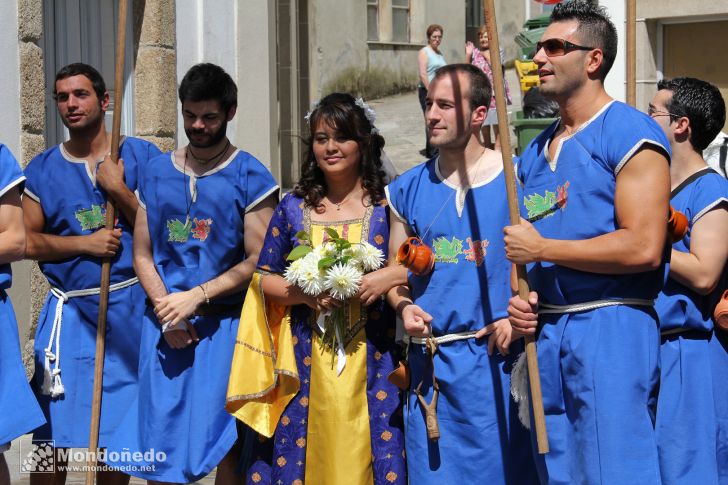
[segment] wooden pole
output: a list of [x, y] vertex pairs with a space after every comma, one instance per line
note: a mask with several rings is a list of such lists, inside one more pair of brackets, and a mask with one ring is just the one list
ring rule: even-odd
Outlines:
[[[97, 327], [93, 393], [86, 478], [86, 485], [93, 485], [95, 477], [95, 467], [97, 463], [98, 442], [102, 393], [105, 350], [105, 341], [111, 265], [111, 258], [107, 257], [102, 260]], [[122, 102], [124, 87], [124, 67], [127, 12], [127, 0], [119, 0], [116, 53], [115, 64], [115, 76], [112, 133], [110, 152], [110, 156], [113, 163], [118, 163], [119, 154]], [[110, 230], [114, 228], [116, 216], [115, 203], [109, 198], [106, 204], [105, 228]]]
[[[494, 0], [484, 0], [484, 12], [489, 40], [489, 48], [494, 81], [494, 91], [498, 121], [508, 201], [510, 221], [512, 225], [520, 224], [520, 215], [511, 149], [509, 128], [502, 68], [500, 56], [499, 38], [497, 30]], [[549, 448], [544, 413], [535, 341], [533, 336], [525, 336], [525, 342], [532, 409], [534, 419], [538, 450], [540, 454], [548, 453]], [[529, 289], [526, 271], [524, 265], [516, 265], [519, 295], [523, 300], [528, 301]]]
[[627, 49], [626, 64], [626, 100], [629, 105], [636, 108], [636, 0], [626, 0], [626, 45]]

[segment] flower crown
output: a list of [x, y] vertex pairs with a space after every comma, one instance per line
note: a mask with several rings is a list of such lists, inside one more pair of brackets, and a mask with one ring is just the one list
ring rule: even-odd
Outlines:
[[[362, 97], [355, 98], [355, 104], [359, 107], [364, 111], [365, 116], [370, 123], [371, 127], [371, 134], [378, 134], [379, 130], [375, 127], [374, 123], [376, 119], [376, 114], [374, 110], [364, 101]], [[320, 101], [316, 100], [312, 105], [311, 110], [310, 109], [303, 118], [310, 124], [310, 119], [313, 113], [320, 106]]]

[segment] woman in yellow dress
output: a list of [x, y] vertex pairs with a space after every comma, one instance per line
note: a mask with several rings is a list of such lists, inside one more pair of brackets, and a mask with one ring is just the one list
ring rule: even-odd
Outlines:
[[[398, 389], [385, 379], [398, 363], [399, 349], [395, 342], [395, 313], [381, 298], [392, 286], [406, 283], [407, 273], [403, 267], [391, 265], [364, 275], [358, 295], [343, 303], [326, 294], [311, 297], [281, 276], [287, 267], [286, 255], [302, 242], [295, 235], [304, 230], [315, 247], [327, 239], [325, 228], [332, 228], [351, 243], [366, 241], [388, 254], [389, 212], [384, 195], [385, 176], [380, 159], [384, 141], [374, 126], [374, 113], [362, 100], [337, 92], [322, 99], [308, 116], [311, 131], [301, 179], [293, 190], [282, 199], [270, 223], [254, 279], [244, 305], [228, 389], [227, 409], [259, 434], [253, 443], [247, 475], [247, 483], [298, 484], [406, 484], [401, 405]], [[316, 321], [319, 314], [343, 304], [346, 326], [343, 338], [344, 355], [322, 343], [322, 333]]]

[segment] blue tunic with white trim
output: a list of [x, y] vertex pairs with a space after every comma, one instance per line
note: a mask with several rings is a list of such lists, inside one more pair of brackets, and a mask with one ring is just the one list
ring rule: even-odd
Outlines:
[[[658, 332], [656, 315], [649, 306], [618, 305], [577, 313], [543, 314], [539, 316], [538, 355], [550, 453], [536, 456], [541, 482], [545, 484], [602, 483], [659, 483], [660, 479], [652, 416], [658, 375]], [[641, 147], [648, 147], [669, 155], [669, 144], [661, 128], [647, 116], [622, 103], [614, 101], [605, 106], [571, 135], [561, 139], [554, 160], [549, 159], [548, 146], [559, 124], [558, 120], [529, 144], [518, 165], [518, 176], [523, 184], [522, 216], [530, 220], [543, 237], [578, 241], [597, 237], [618, 230], [614, 204], [617, 174]], [[540, 301], [556, 305], [575, 304], [598, 300], [642, 299], [653, 300], [661, 288], [665, 270], [664, 264], [656, 270], [624, 275], [609, 275], [584, 272], [547, 262], [528, 264], [528, 277], [532, 290], [538, 292]]]
[[[423, 345], [411, 344], [408, 358], [411, 371], [411, 387], [405, 407], [405, 443], [410, 483], [420, 484], [464, 483], [515, 484], [538, 483], [531, 455], [528, 431], [518, 422], [517, 411], [509, 395], [511, 370], [518, 345], [513, 343], [510, 356], [487, 355], [488, 338], [470, 339], [440, 344], [434, 359], [435, 371], [440, 390], [437, 413], [441, 434], [439, 441], [428, 441], [424, 415], [413, 390], [424, 377], [422, 389], [427, 403], [432, 399], [432, 374]], [[448, 183], [440, 173], [437, 160], [433, 159], [402, 174], [387, 186], [387, 197], [393, 214], [405, 223], [433, 249], [436, 261], [433, 272], [426, 276], [409, 275], [411, 294], [414, 302], [433, 316], [432, 333], [437, 336], [478, 330], [495, 321], [507, 317], [511, 265], [505, 257], [502, 229], [509, 222], [503, 171], [464, 192]]]
[[[243, 287], [238, 293], [213, 300], [213, 304], [230, 305], [230, 310], [217, 315], [191, 317], [189, 321], [193, 324], [200, 341], [183, 349], [172, 349], [163, 337], [152, 307], [148, 305], [143, 320], [139, 372], [139, 401], [131, 406], [108, 450], [121, 452], [123, 447], [142, 453], [153, 450], [167, 454], [164, 462], [109, 460], [111, 464], [124, 467], [126, 473], [151, 480], [182, 483], [193, 482], [208, 474], [231, 449], [237, 438], [235, 418], [225, 410], [227, 386], [240, 313], [245, 291]], [[249, 153], [238, 150], [225, 161], [202, 176], [190, 176], [174, 163], [174, 153], [161, 155], [150, 161], [141, 172], [138, 197], [146, 212], [154, 264], [168, 292], [186, 291], [217, 277], [245, 259], [244, 236], [244, 216], [267, 197], [277, 192], [278, 186], [269, 171]]]
[[[12, 305], [6, 291], [12, 284], [11, 264], [0, 264], [0, 446], [5, 444], [43, 424], [45, 420], [27, 382], [20, 351], [18, 329]], [[5, 145], [0, 144], [0, 199], [13, 190], [22, 191], [25, 178], [15, 158]]]
[[[51, 338], [57, 314], [58, 297], [49, 292], [40, 315], [35, 338], [35, 372], [32, 385], [48, 423], [34, 432], [34, 439], [53, 439], [58, 447], [88, 447], [99, 296], [95, 295], [71, 297], [62, 307], [61, 320], [55, 326], [60, 334], [59, 346]], [[72, 157], [61, 144], [35, 157], [25, 169], [26, 181], [25, 195], [40, 204], [45, 220], [44, 233], [60, 236], [87, 236], [105, 226], [106, 193], [96, 182], [95, 171], [90, 170], [86, 161]], [[143, 290], [138, 283], [109, 293], [103, 388], [99, 441], [103, 447], [126, 409], [137, 395], [138, 350], [143, 309]], [[99, 288], [101, 276], [101, 258], [83, 254], [69, 258], [38, 263], [51, 286], [65, 292]], [[124, 160], [125, 182], [130, 190], [136, 190], [139, 167], [160, 153], [154, 145], [141, 139], [125, 137], [120, 148], [120, 158]], [[119, 251], [112, 260], [110, 281], [112, 285], [136, 278], [132, 266], [132, 227], [120, 212], [117, 225], [122, 231]], [[46, 350], [51, 342], [50, 350], [58, 360], [51, 359], [50, 368], [58, 363], [64, 393], [55, 397], [47, 393], [48, 374], [45, 370]]]
[[[660, 388], [656, 419], [656, 428], [663, 484], [699, 483], [704, 484], [720, 484], [719, 468], [724, 475], [724, 480], [728, 480], [728, 435], [727, 416], [723, 416], [722, 429], [716, 413], [717, 396], [728, 384], [728, 366], [713, 366], [711, 362], [712, 352], [726, 354], [713, 330], [712, 314], [717, 298], [724, 288], [718, 287], [711, 295], [701, 295], [672, 278], [668, 277], [656, 304], [663, 336], [660, 351]], [[693, 227], [710, 210], [728, 210], [728, 180], [707, 166], [674, 189], [671, 196], [672, 207], [686, 215], [689, 221], [688, 231], [684, 238], [672, 245], [673, 250], [689, 253]], [[717, 389], [712, 385], [713, 381], [721, 383]], [[718, 452], [722, 447], [724, 455], [719, 457]]]

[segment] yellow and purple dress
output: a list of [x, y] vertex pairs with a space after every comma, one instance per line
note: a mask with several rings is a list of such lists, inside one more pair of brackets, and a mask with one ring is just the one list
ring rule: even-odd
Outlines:
[[349, 325], [344, 337], [346, 361], [343, 371], [337, 376], [336, 357], [323, 343], [315, 323], [316, 315], [305, 305], [286, 307], [265, 300], [260, 283], [262, 273], [282, 274], [287, 266], [286, 256], [299, 242], [295, 235], [303, 229], [310, 234], [314, 245], [321, 244], [325, 237], [324, 227], [331, 227], [351, 242], [367, 241], [386, 253], [389, 235], [388, 208], [382, 205], [369, 206], [363, 219], [328, 223], [312, 222], [311, 211], [300, 198], [288, 194], [279, 204], [270, 223], [258, 264], [242, 312], [228, 388], [227, 409], [257, 433], [247, 474], [247, 483], [300, 484], [406, 484], [401, 405], [398, 389], [385, 379], [398, 363], [398, 348], [394, 341], [395, 313], [381, 300], [368, 307], [363, 307], [358, 300], [352, 300], [346, 309]]

